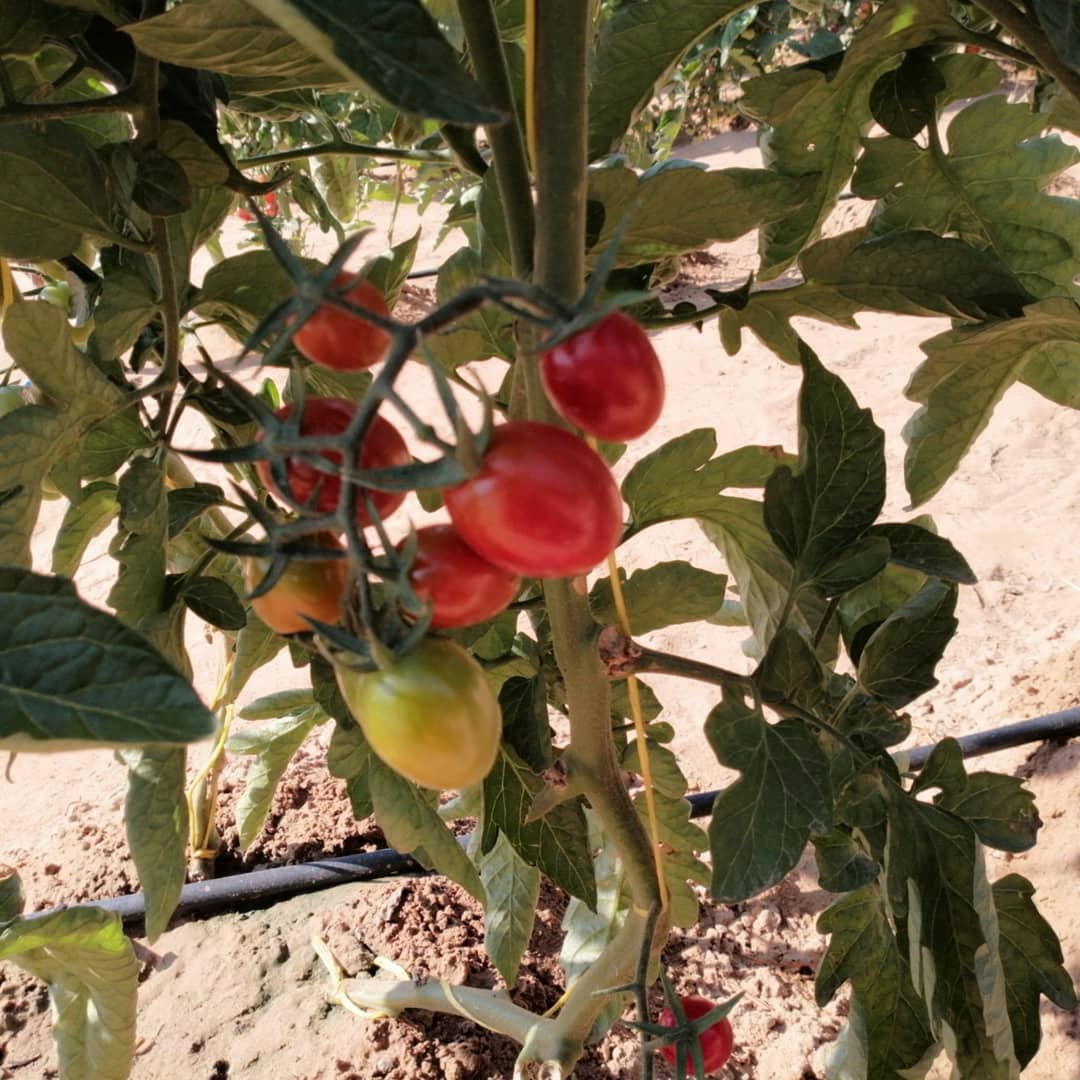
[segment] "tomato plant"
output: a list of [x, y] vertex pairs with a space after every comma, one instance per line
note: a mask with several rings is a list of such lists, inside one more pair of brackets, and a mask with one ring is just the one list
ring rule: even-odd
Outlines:
[[555, 345], [541, 356], [541, 370], [545, 391], [554, 406], [565, 419], [587, 434], [608, 442], [623, 442], [640, 437], [652, 427], [660, 415], [664, 399], [664, 378], [658, 357], [642, 328], [623, 312], [613, 312]]
[[[341, 495], [341, 479], [298, 458], [286, 458], [287, 493], [296, 503], [311, 504], [319, 513], [331, 513], [337, 508]], [[389, 421], [376, 415], [355, 460], [360, 469], [378, 469], [408, 464], [412, 457], [401, 435]], [[299, 431], [300, 436], [334, 436], [344, 432], [355, 414], [356, 404], [345, 399], [327, 397], [306, 399]], [[404, 500], [404, 493], [358, 489], [356, 496], [356, 520], [363, 525], [371, 523], [364, 501], [365, 493], [381, 517], [386, 517], [395, 511]], [[286, 494], [275, 484], [269, 462], [261, 459], [256, 466], [266, 486], [281, 498]], [[287, 403], [274, 414], [283, 422], [293, 413], [293, 406]], [[343, 457], [338, 451], [328, 450], [320, 453], [333, 463], [342, 463]]]
[[[341, 606], [345, 597], [349, 570], [348, 562], [339, 558], [315, 559], [297, 558], [289, 561], [281, 575], [269, 590], [251, 600], [251, 608], [267, 626], [282, 635], [311, 631], [307, 616], [330, 625], [341, 619]], [[255, 590], [262, 582], [270, 567], [270, 558], [251, 556], [244, 560], [243, 570], [245, 583], [249, 591]], [[340, 541], [330, 533], [316, 535], [314, 542], [318, 547], [330, 550], [344, 551]]]
[[488, 561], [522, 575], [541, 578], [561, 577], [588, 572], [614, 550], [622, 530], [622, 502], [609, 469], [596, 452], [570, 433], [547, 423], [518, 421], [496, 427], [477, 473], [445, 493], [445, 501], [453, 523], [464, 541]]
[[[689, 1032], [687, 1037], [697, 1040], [701, 1049], [705, 1074], [713, 1074], [722, 1067], [731, 1055], [734, 1045], [734, 1034], [731, 1024], [726, 1015], [699, 1033]], [[715, 1006], [714, 1001], [695, 995], [679, 996], [679, 1003], [687, 1021], [691, 1023], [707, 1015]], [[665, 1006], [658, 1018], [659, 1026], [677, 1029], [681, 1025], [671, 1006]], [[675, 1066], [677, 1062], [677, 1051], [674, 1045], [662, 1046], [660, 1052], [669, 1065]], [[676, 1071], [676, 1076], [683, 1077], [694, 1074], [692, 1065]]]
[[[312, 361], [337, 370], [352, 371], [366, 369], [380, 362], [385, 356], [390, 340], [386, 331], [360, 316], [325, 302], [300, 325], [292, 339], [297, 349]], [[341, 297], [356, 306], [380, 316], [389, 317], [389, 311], [383, 296], [371, 282], [363, 279], [346, 288], [356, 275], [341, 272], [334, 280], [334, 289], [342, 290]]]
[[458, 645], [446, 639], [427, 638], [404, 656], [387, 663], [386, 668], [368, 673], [345, 668], [338, 669], [338, 684], [344, 698], [372, 750], [396, 772], [423, 787], [439, 790], [467, 788], [482, 781], [491, 769], [498, 751], [502, 726], [500, 708], [478, 663]]
[[419, 599], [430, 603], [432, 608], [431, 625], [435, 629], [460, 627], [485, 622], [506, 608], [521, 588], [520, 575], [488, 562], [467, 545], [452, 526], [436, 525], [419, 530], [416, 535], [416, 551], [408, 577]]

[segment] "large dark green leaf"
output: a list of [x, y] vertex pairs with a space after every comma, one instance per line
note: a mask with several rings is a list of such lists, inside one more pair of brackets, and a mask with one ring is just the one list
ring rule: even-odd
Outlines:
[[506, 118], [491, 108], [420, 0], [247, 0], [332, 69], [338, 71], [345, 81], [362, 84], [399, 109], [429, 117], [464, 124], [497, 123]]
[[118, 532], [109, 550], [121, 567], [109, 595], [108, 602], [119, 618], [132, 625], [152, 622], [166, 611], [166, 546], [168, 531], [167, 502], [161, 465], [148, 458], [140, 458], [133, 463], [121, 478], [118, 488], [120, 515]]
[[874, 423], [870, 410], [862, 409], [841, 379], [826, 370], [810, 350], [802, 348], [803, 381], [799, 397], [799, 471], [783, 466], [770, 477], [765, 490], [764, 520], [772, 538], [795, 567], [801, 581], [810, 580], [821, 567], [855, 540], [876, 520], [885, 498], [884, 432]]
[[1055, 932], [1039, 912], [1032, 899], [1035, 889], [1031, 883], [1018, 874], [1010, 874], [994, 883], [992, 891], [999, 923], [1001, 960], [1005, 972], [1009, 1014], [1017, 1056], [1022, 1066], [1026, 1067], [1038, 1050], [1041, 1039], [1039, 1012], [1040, 996], [1044, 995], [1062, 1009], [1076, 1009], [1077, 999], [1072, 980], [1064, 966], [1061, 947]]
[[191, 686], [146, 640], [112, 616], [81, 601], [67, 579], [45, 577], [13, 568], [0, 568], [0, 703], [0, 742], [9, 750], [46, 750], [156, 743], [182, 744], [204, 738], [214, 732], [214, 720]]
[[1080, 12], [1073, 0], [1033, 0], [1034, 7], [1039, 22], [1058, 55], [1075, 70], [1080, 70]]
[[[212, 267], [207, 273], [194, 301], [194, 310], [205, 317], [227, 316], [235, 320], [249, 333], [276, 305], [290, 296], [293, 291], [293, 284], [284, 269], [271, 252], [266, 250], [254, 250], [230, 257]], [[312, 261], [310, 268], [315, 270], [316, 264]]]
[[[667, 561], [635, 572], [627, 578], [621, 571], [625, 601], [630, 615], [630, 632], [639, 635], [674, 624], [699, 621], [714, 614], [722, 606], [726, 585], [726, 576], [700, 569], [685, 561]], [[590, 593], [589, 602], [594, 616], [600, 623], [611, 624], [618, 622], [614, 605], [610, 578], [598, 580]]]
[[937, 685], [934, 671], [956, 629], [957, 621], [954, 615], [957, 597], [956, 584], [931, 579], [873, 632], [862, 650], [858, 663], [858, 680], [867, 692], [894, 708], [901, 708]]
[[715, 900], [730, 903], [746, 899], [778, 882], [796, 865], [812, 832], [823, 833], [830, 829], [832, 810], [828, 765], [814, 737], [802, 722], [790, 719], [770, 726], [760, 712], [726, 692], [723, 703], [710, 712], [704, 730], [719, 763], [740, 772], [737, 781], [720, 791], [715, 802], [708, 834], [713, 868], [712, 895]]
[[37, 260], [68, 256], [78, 247], [84, 234], [110, 239], [115, 236], [110, 223], [113, 209], [110, 196], [112, 189], [93, 147], [76, 131], [60, 123], [42, 125], [8, 124], [0, 126], [0, 257]]
[[741, 328], [747, 328], [786, 362], [798, 362], [799, 339], [789, 320], [796, 316], [856, 329], [855, 314], [866, 309], [902, 314], [973, 319], [1018, 314], [1031, 297], [1011, 271], [994, 252], [974, 247], [959, 239], [941, 237], [924, 230], [899, 230], [875, 238], [866, 227], [821, 240], [801, 253], [798, 261], [804, 282], [791, 288], [754, 291], [743, 308], [727, 307], [721, 312], [722, 340], [731, 355], [739, 349]]
[[907, 52], [900, 65], [881, 75], [872, 87], [869, 98], [870, 109], [876, 121], [890, 134], [901, 138], [912, 139], [936, 119], [936, 97], [946, 86], [944, 75], [935, 64], [931, 55], [920, 49]]
[[915, 570], [925, 574], [961, 584], [975, 584], [976, 578], [968, 563], [950, 541], [913, 522], [903, 523], [885, 523], [872, 526], [869, 531], [871, 535], [881, 537], [888, 541], [890, 548], [889, 561], [895, 565]]
[[968, 105], [949, 123], [947, 154], [890, 136], [864, 139], [864, 151], [851, 185], [861, 197], [881, 200], [870, 227], [878, 236], [899, 229], [926, 229], [939, 234], [952, 233], [974, 246], [990, 251], [1016, 274], [1023, 287], [1036, 297], [1080, 295], [1073, 279], [1080, 252], [1080, 208], [1076, 200], [1042, 194], [1042, 189], [1056, 176], [1080, 159], [1080, 153], [1057, 138], [1038, 138], [1047, 124], [1047, 117], [995, 94]]
[[831, 1000], [846, 980], [852, 985], [852, 1012], [845, 1047], [848, 1057], [857, 1059], [863, 1070], [852, 1070], [845, 1075], [872, 1077], [876, 1080], [905, 1080], [910, 1075], [904, 1070], [913, 1069], [937, 1046], [923, 1002], [913, 984], [907, 955], [893, 933], [887, 905], [878, 885], [868, 884], [834, 902], [821, 916], [817, 924], [821, 932], [830, 935], [828, 948], [819, 968], [816, 985], [817, 1002], [822, 1007]]
[[[690, 819], [690, 805], [683, 797], [676, 798], [657, 792], [654, 799], [657, 812], [658, 837], [663, 855], [663, 865], [669, 893], [671, 922], [675, 926], [689, 928], [697, 924], [700, 916], [698, 897], [691, 883], [708, 886], [710, 879], [710, 869], [697, 855], [708, 848], [708, 839], [704, 831]], [[645, 828], [649, 829], [649, 816], [644, 792], [634, 796], [634, 804]]]
[[[1062, 371], [1080, 375], [1080, 367], [1075, 362], [1080, 343], [1080, 308], [1072, 301], [1053, 298], [1026, 307], [1023, 317], [946, 331], [922, 344], [926, 359], [914, 373], [905, 393], [922, 406], [905, 425], [903, 434], [909, 445], [905, 459], [905, 481], [914, 506], [924, 502], [940, 490], [984, 428], [1005, 391], [1025, 375], [1026, 366], [1033, 361], [1073, 363]], [[1063, 401], [1080, 405], [1080, 391], [1066, 381], [1054, 383]], [[1040, 379], [1048, 378], [1045, 368], [1036, 372]]]
[[593, 59], [589, 112], [591, 158], [598, 158], [613, 150], [638, 113], [651, 99], [657, 87], [694, 43], [730, 16], [752, 5], [750, 0], [650, 0], [650, 2], [620, 5], [602, 24]]
[[[835, 829], [827, 835], [812, 837], [821, 888], [834, 893], [852, 892], [874, 882], [880, 871], [880, 867], [853, 838], [849, 832]], [[819, 923], [819, 929], [825, 931], [825, 927]]]
[[117, 915], [92, 907], [74, 907], [31, 919], [19, 919], [0, 931], [0, 960], [9, 960], [48, 984], [53, 1010], [53, 1031], [62, 1077], [102, 1080], [127, 1080], [135, 1053], [137, 991], [140, 963]]

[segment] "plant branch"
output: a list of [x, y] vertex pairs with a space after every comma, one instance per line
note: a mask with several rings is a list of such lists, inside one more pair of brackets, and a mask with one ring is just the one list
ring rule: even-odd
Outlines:
[[711, 664], [647, 648], [634, 641], [612, 625], [603, 629], [598, 640], [600, 656], [610, 678], [620, 679], [632, 674], [649, 674], [672, 675], [723, 687], [750, 688], [753, 678]]
[[30, 105], [8, 101], [0, 112], [0, 124], [52, 120], [67, 120], [105, 113], [122, 112], [137, 114], [141, 112], [140, 98], [132, 89], [126, 89], [111, 95], [91, 100], [47, 103]]
[[975, 0], [976, 5], [992, 17], [1029, 52], [1043, 69], [1056, 80], [1080, 103], [1080, 73], [1076, 72], [1061, 58], [1040, 26], [1029, 18], [1008, 0]]
[[256, 168], [303, 159], [314, 156], [356, 156], [379, 157], [390, 160], [407, 161], [425, 164], [438, 164], [450, 167], [456, 164], [452, 155], [445, 152], [415, 148], [401, 148], [351, 142], [343, 139], [334, 139], [324, 143], [250, 157], [237, 162], [237, 168], [241, 170]]

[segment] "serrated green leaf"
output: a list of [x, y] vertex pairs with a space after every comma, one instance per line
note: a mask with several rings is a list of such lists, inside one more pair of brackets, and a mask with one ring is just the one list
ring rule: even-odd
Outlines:
[[228, 690], [229, 700], [235, 700], [254, 672], [272, 660], [286, 644], [285, 639], [266, 626], [253, 612], [249, 611], [246, 625], [238, 632]]
[[102, 165], [90, 143], [71, 127], [60, 123], [31, 124], [5, 124], [0, 130], [0, 256], [27, 260], [57, 259], [75, 252], [85, 234], [110, 239], [114, 236], [110, 223], [113, 212], [111, 188]]
[[0, 704], [0, 742], [5, 749], [27, 751], [158, 743], [181, 744], [205, 738], [214, 731], [215, 721], [188, 682], [143, 638], [114, 617], [81, 601], [68, 579], [46, 577], [10, 567], [0, 568]]
[[805, 347], [800, 350], [804, 377], [799, 396], [799, 471], [782, 465], [770, 478], [765, 488], [764, 521], [771, 537], [793, 565], [801, 581], [808, 581], [836, 554], [853, 543], [876, 520], [885, 498], [884, 432], [875, 424], [869, 409], [862, 409], [841, 379], [826, 370], [811, 351]]
[[824, 562], [815, 572], [812, 579], [813, 586], [830, 598], [838, 597], [867, 582], [879, 573], [890, 560], [890, 548], [888, 540], [882, 536], [867, 533]]
[[182, 747], [153, 747], [125, 752], [124, 758], [128, 768], [128, 786], [125, 804], [125, 821], [128, 844], [137, 872], [146, 907], [145, 923], [147, 937], [151, 942], [165, 931], [178, 902], [186, 877], [186, 860], [188, 836], [188, 810], [185, 796], [186, 752]]
[[770, 128], [763, 143], [765, 162], [779, 175], [812, 178], [810, 196], [800, 208], [762, 229], [760, 280], [773, 279], [789, 266], [803, 248], [815, 240], [838, 195], [851, 173], [860, 148], [860, 138], [872, 119], [869, 103], [870, 90], [882, 74], [896, 66], [901, 55], [940, 36], [947, 38], [957, 30], [944, 0], [887, 0], [858, 32], [836, 71], [828, 73], [808, 66], [791, 67], [745, 82], [741, 109]]
[[1063, 963], [1061, 947], [1056, 935], [1033, 903], [1034, 886], [1021, 875], [1011, 874], [994, 883], [992, 892], [999, 923], [1001, 961], [1005, 972], [1009, 1014], [1017, 1056], [1022, 1067], [1026, 1067], [1038, 1050], [1041, 1040], [1039, 1000], [1043, 994], [1061, 1009], [1076, 1009], [1077, 999], [1072, 980]]
[[881, 868], [855, 841], [850, 833], [836, 829], [826, 835], [812, 837], [821, 888], [836, 893], [852, 892], [874, 882]]
[[935, 63], [945, 82], [945, 87], [938, 95], [939, 103], [944, 106], [956, 101], [977, 98], [993, 92], [999, 87], [1003, 76], [1003, 69], [990, 57], [973, 53], [961, 52], [936, 57]]
[[551, 766], [554, 758], [552, 747], [546, 688], [541, 677], [526, 678], [512, 675], [499, 689], [498, 698], [503, 721], [503, 739], [532, 770], [538, 773]]
[[182, 167], [190, 187], [207, 187], [224, 184], [228, 176], [228, 166], [225, 160], [188, 125], [174, 118], [162, 118], [160, 133], [156, 143], [157, 149]]
[[476, 83], [465, 71], [454, 50], [420, 0], [248, 0], [253, 7], [273, 21], [349, 83], [363, 85], [395, 107], [427, 117], [463, 124], [499, 123], [505, 117], [490, 107]]
[[950, 541], [913, 522], [876, 524], [870, 528], [869, 535], [882, 537], [888, 541], [890, 548], [889, 562], [924, 574], [960, 584], [975, 584], [977, 579], [968, 563]]
[[131, 200], [145, 212], [154, 216], [165, 217], [178, 215], [190, 209], [192, 202], [192, 187], [183, 166], [158, 149], [151, 148], [138, 153], [136, 159], [136, 170]]
[[412, 236], [391, 247], [388, 251], [376, 257], [367, 267], [367, 280], [377, 288], [384, 297], [388, 306], [392, 309], [413, 266], [421, 234], [419, 228]]
[[[627, 683], [624, 679], [612, 685], [610, 696], [610, 712], [613, 720], [633, 719], [633, 711], [630, 702]], [[647, 724], [653, 721], [663, 712], [663, 707], [650, 686], [638, 680], [638, 696], [643, 719]]]
[[[827, 671], [808, 640], [790, 625], [780, 629], [772, 639], [764, 656], [754, 675], [754, 680], [763, 701], [781, 715], [796, 715], [800, 712], [818, 715], [827, 699]], [[793, 714], [789, 706], [796, 707]]]
[[[193, 189], [191, 207], [182, 213], [165, 218], [174, 275], [179, 282], [186, 283], [190, 280], [190, 267], [192, 257], [219, 228], [233, 208], [235, 198], [231, 190], [223, 186]], [[172, 10], [182, 10], [186, 3]]]
[[901, 230], [875, 237], [867, 226], [822, 240], [803, 251], [798, 260], [803, 282], [790, 288], [755, 290], [742, 308], [729, 307], [722, 311], [725, 347], [730, 355], [738, 351], [741, 328], [749, 329], [784, 361], [796, 363], [799, 356], [799, 338], [790, 321], [795, 316], [807, 318], [857, 330], [856, 313], [866, 310], [929, 316], [946, 315], [967, 320], [1018, 314], [1032, 298], [1013, 273], [994, 252], [982, 250], [956, 238], [941, 237], [924, 230]]
[[56, 575], [72, 577], [80, 564], [90, 542], [104, 530], [119, 511], [116, 485], [103, 481], [97, 481], [82, 489], [80, 500], [69, 505], [54, 541], [52, 552], [51, 572]]
[[149, 458], [140, 458], [133, 463], [121, 478], [118, 487], [120, 514], [118, 531], [109, 550], [120, 565], [117, 578], [108, 596], [108, 602], [120, 619], [134, 625], [160, 617], [166, 609], [165, 581], [166, 569], [167, 507], [162, 466]]
[[225, 501], [224, 491], [217, 485], [199, 482], [189, 487], [173, 489], [167, 492], [168, 514], [168, 532], [170, 540], [176, 537], [201, 516], [204, 511]]
[[327, 767], [331, 774], [345, 781], [353, 815], [356, 820], [367, 818], [374, 812], [368, 782], [368, 767], [371, 756], [370, 750], [361, 730], [355, 723], [347, 727], [339, 721], [335, 726], [327, 753]]
[[247, 622], [247, 612], [231, 585], [221, 578], [204, 575], [198, 575], [185, 578], [179, 594], [180, 598], [195, 615], [211, 625], [223, 630], [234, 631], [241, 629]]
[[592, 160], [611, 152], [662, 83], [693, 44], [728, 18], [751, 5], [750, 0], [721, 0], [717, 3], [681, 0], [655, 0], [650, 3], [620, 5], [602, 23], [592, 60], [592, 73], [589, 103], [589, 153]]
[[[656, 564], [646, 569], [636, 571], [627, 578], [621, 571], [624, 595], [630, 616], [632, 635], [639, 635], [680, 623], [695, 622], [708, 617], [722, 606], [726, 585], [726, 576], [697, 568], [687, 562], [675, 560]], [[610, 579], [605, 577], [595, 584], [589, 595], [589, 605], [594, 617], [602, 624], [613, 624], [617, 622]]]
[[853, 1033], [863, 1050], [866, 1070], [861, 1075], [879, 1080], [910, 1080], [912, 1070], [936, 1044], [923, 1002], [914, 987], [906, 956], [893, 933], [884, 898], [878, 885], [867, 885], [833, 903], [818, 919], [818, 929], [831, 937], [817, 976], [816, 995], [819, 1006], [827, 1004], [845, 981], [850, 981], [857, 1014], [852, 1016]]
[[841, 597], [837, 610], [841, 633], [848, 653], [853, 663], [858, 663], [863, 648], [871, 633], [921, 588], [927, 580], [927, 575], [898, 565], [890, 565], [869, 581]]
[[540, 872], [523, 861], [504, 834], [500, 834], [493, 848], [479, 860], [480, 873], [487, 897], [485, 908], [485, 951], [508, 986], [515, 986], [521, 959], [532, 932], [539, 902]]
[[[603, 219], [589, 250], [589, 265], [595, 265], [628, 215], [631, 219], [621, 236], [615, 266], [631, 267], [702, 248], [713, 242], [732, 241], [763, 224], [784, 219], [805, 202], [814, 185], [811, 178], [783, 176], [773, 172], [744, 168], [706, 169], [693, 162], [670, 159], [639, 176], [618, 161], [589, 169], [588, 200], [599, 209]], [[671, 214], [672, 205], [682, 209], [676, 217]]]
[[1055, 298], [1028, 306], [1020, 318], [947, 331], [921, 344], [927, 358], [914, 373], [904, 393], [922, 405], [902, 429], [908, 448], [905, 458], [905, 482], [914, 505], [920, 505], [940, 490], [986, 425], [1005, 391], [1024, 374], [1025, 366], [1034, 359], [1065, 355], [1071, 360], [1080, 346], [1080, 310], [1074, 302]]
[[242, 733], [242, 738], [230, 738], [227, 748], [230, 752], [254, 755], [255, 759], [250, 766], [245, 778], [243, 790], [236, 805], [236, 818], [240, 849], [246, 851], [258, 837], [266, 820], [278, 784], [291, 759], [321, 718], [321, 714], [307, 710], [299, 716], [290, 716], [266, 723], [253, 733]]
[[[229, 316], [249, 333], [278, 304], [289, 298], [293, 291], [293, 283], [271, 252], [266, 250], [254, 250], [230, 257], [212, 267], [207, 273], [195, 299], [194, 310], [204, 317]], [[309, 268], [315, 269], [313, 262]]]
[[932, 56], [920, 49], [907, 52], [899, 66], [882, 74], [872, 86], [869, 97], [870, 110], [878, 124], [890, 134], [901, 138], [912, 139], [936, 119], [936, 97], [946, 86], [944, 75], [935, 64]]
[[120, 412], [114, 413], [91, 427], [76, 448], [73, 455], [77, 460], [73, 469], [80, 477], [88, 479], [111, 477], [136, 453], [150, 448], [153, 444], [153, 437], [143, 425], [134, 406]]
[[158, 303], [149, 284], [135, 271], [119, 267], [104, 267], [104, 281], [101, 295], [94, 311], [95, 322], [91, 342], [104, 360], [112, 360], [126, 353], [135, 343], [143, 327], [148, 324], [158, 311]]
[[[654, 798], [657, 813], [658, 837], [663, 855], [663, 864], [669, 892], [671, 921], [674, 926], [688, 928], [697, 924], [700, 914], [698, 898], [690, 882], [706, 886], [710, 883], [710, 868], [698, 858], [698, 853], [708, 849], [708, 838], [704, 831], [690, 820], [690, 804], [683, 798], [656, 792]], [[634, 805], [645, 828], [649, 830], [649, 816], [644, 792], [634, 795]]]
[[591, 907], [596, 904], [596, 883], [593, 870], [593, 858], [586, 839], [585, 819], [580, 800], [576, 799], [559, 803], [538, 820], [526, 823], [525, 819], [535, 797], [544, 787], [544, 781], [523, 762], [513, 750], [503, 744], [495, 765], [484, 781], [481, 849], [486, 853], [492, 849], [501, 831], [525, 862], [540, 869], [559, 886]]
[[[668, 747], [647, 739], [648, 752], [654, 789], [657, 793], [672, 799], [680, 799], [687, 791], [687, 781], [680, 768], [677, 757]], [[639, 741], [635, 738], [629, 742], [620, 760], [620, 767], [639, 776], [643, 775]]]
[[370, 755], [368, 770], [371, 796], [377, 821], [391, 846], [403, 853], [416, 853], [420, 850], [432, 867], [459, 884], [483, 904], [485, 892], [477, 869], [441, 818], [426, 793], [381, 763], [375, 755]]
[[833, 812], [827, 762], [814, 738], [801, 721], [785, 720], [773, 726], [767, 723], [759, 710], [750, 708], [738, 698], [725, 691], [723, 702], [709, 714], [704, 732], [720, 764], [739, 771], [741, 777], [718, 793], [708, 833], [713, 866], [712, 897], [721, 902], [736, 902], [748, 898], [782, 879], [796, 865], [812, 832], [828, 832]]
[[313, 159], [313, 180], [329, 211], [339, 223], [353, 222], [359, 210], [360, 188], [360, 169], [364, 163], [351, 156], [332, 155]]
[[76, 1080], [128, 1080], [135, 1051], [137, 984], [140, 966], [118, 916], [93, 907], [77, 907], [26, 920], [18, 920], [0, 932], [0, 959], [9, 959], [48, 984], [53, 1008], [53, 1031], [62, 1078]]
[[[299, 687], [270, 693], [259, 698], [240, 709], [237, 714], [241, 720], [270, 720], [305, 711], [315, 705], [314, 692], [310, 688]], [[234, 733], [229, 740], [241, 738], [241, 733]]]
[[954, 584], [931, 579], [880, 625], [868, 639], [858, 660], [858, 679], [864, 690], [895, 708], [901, 708], [938, 684], [933, 673], [956, 629], [957, 621], [954, 616], [958, 590]]
[[1048, 121], [1045, 114], [1032, 113], [1026, 105], [1010, 104], [1004, 96], [992, 95], [970, 104], [953, 118], [947, 132], [948, 154], [890, 137], [864, 139], [864, 151], [851, 186], [860, 197], [880, 199], [870, 227], [877, 236], [898, 229], [926, 229], [939, 234], [951, 233], [975, 247], [990, 250], [1014, 272], [1024, 287], [1036, 297], [1080, 295], [1073, 278], [1080, 251], [1080, 209], [1075, 200], [1041, 194], [1048, 182], [1080, 159], [1080, 153], [1055, 137], [1038, 138]]

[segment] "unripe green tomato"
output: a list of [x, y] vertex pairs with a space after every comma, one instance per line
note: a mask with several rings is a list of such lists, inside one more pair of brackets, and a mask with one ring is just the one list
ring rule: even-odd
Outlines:
[[66, 283], [58, 283], [44, 287], [40, 290], [39, 299], [66, 312], [70, 309], [71, 289]]
[[484, 780], [496, 760], [503, 725], [499, 705], [479, 664], [456, 643], [442, 638], [427, 638], [387, 669], [363, 673], [339, 667], [337, 680], [345, 702], [362, 729], [373, 752], [399, 774], [421, 786], [436, 790], [465, 788]]

